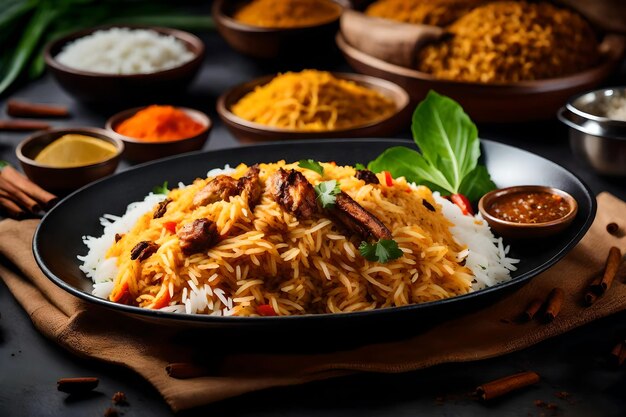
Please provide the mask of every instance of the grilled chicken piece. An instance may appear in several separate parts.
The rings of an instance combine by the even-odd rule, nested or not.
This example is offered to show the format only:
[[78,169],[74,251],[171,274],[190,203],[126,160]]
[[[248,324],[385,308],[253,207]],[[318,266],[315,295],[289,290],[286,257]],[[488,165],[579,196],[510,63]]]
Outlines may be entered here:
[[177,235],[179,239],[181,249],[185,255],[190,255],[208,250],[212,246],[217,242],[219,237],[216,225],[210,219],[202,218],[186,224],[178,230]]
[[360,180],[362,180],[367,184],[379,184],[380,182],[378,178],[375,173],[369,170],[365,169],[360,169],[362,170],[356,170],[356,172],[355,177]]
[[260,169],[257,163],[249,168],[246,174],[238,180],[238,189],[239,193],[247,192],[248,198],[248,204],[251,209],[258,203],[262,194],[262,186],[259,177]]
[[203,206],[222,200],[224,200],[239,193],[237,180],[227,175],[218,175],[195,195],[193,201],[194,207]]
[[310,219],[318,210],[316,199],[316,194],[313,187],[304,176],[303,174],[293,169],[288,172],[281,168],[267,180],[270,193],[277,202],[288,211],[296,215],[296,217],[303,219]]
[[383,239],[392,239],[392,233],[378,218],[364,208],[358,203],[351,198],[348,194],[341,192],[336,197],[336,202],[332,212],[335,216],[340,221],[349,229],[359,234],[364,238],[372,236],[378,240]]
[[167,199],[159,203],[156,208],[153,214],[153,219],[155,219],[163,217],[163,216],[167,210],[167,206],[172,200],[168,198]]
[[142,241],[135,245],[135,247],[131,250],[130,254],[131,260],[139,260],[140,262],[145,260],[158,250],[159,246],[153,242],[149,241]]

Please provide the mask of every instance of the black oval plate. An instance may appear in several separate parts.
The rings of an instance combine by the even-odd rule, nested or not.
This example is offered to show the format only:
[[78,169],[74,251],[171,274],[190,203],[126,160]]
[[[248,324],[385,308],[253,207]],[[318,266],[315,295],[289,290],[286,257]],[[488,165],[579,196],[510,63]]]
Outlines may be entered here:
[[582,181],[561,166],[531,153],[492,141],[482,140],[482,158],[498,187],[528,184],[536,184],[557,187],[570,193],[580,205],[577,217],[567,230],[554,238],[528,242],[513,242],[510,256],[520,258],[519,269],[512,274],[513,280],[480,291],[439,301],[363,312],[280,317],[222,317],[168,313],[114,303],[91,295],[92,283],[80,270],[77,256],[87,253],[82,241],[83,235],[100,236],[103,232],[98,220],[104,213],[123,214],[130,202],[141,200],[153,187],[166,181],[170,184],[189,183],[198,177],[204,177],[209,169],[243,163],[270,162],[280,160],[295,161],[306,158],[323,161],[335,161],[339,164],[367,163],[389,147],[401,145],[414,147],[413,142],[387,139],[300,141],[296,143],[269,144],[182,155],[142,165],[92,184],[68,196],[44,217],[34,236],[33,249],[38,265],[53,282],[68,292],[88,302],[162,324],[229,328],[236,327],[257,328],[266,326],[301,330],[314,327],[357,326],[362,329],[375,324],[398,324],[402,322],[446,317],[488,304],[552,266],[574,247],[589,228],[595,216],[596,204],[594,196]]

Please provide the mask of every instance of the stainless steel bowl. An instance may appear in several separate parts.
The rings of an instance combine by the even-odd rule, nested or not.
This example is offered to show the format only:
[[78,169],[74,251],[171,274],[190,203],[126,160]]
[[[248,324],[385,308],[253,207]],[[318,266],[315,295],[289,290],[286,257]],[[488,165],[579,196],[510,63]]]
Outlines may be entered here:
[[588,164],[597,172],[603,175],[616,176],[626,176],[626,120],[619,120],[608,117],[607,109],[611,100],[622,99],[626,102],[626,87],[617,87],[596,90],[582,94],[573,98],[563,107],[559,110],[558,115],[559,120],[569,126],[569,132],[570,146],[574,155]]

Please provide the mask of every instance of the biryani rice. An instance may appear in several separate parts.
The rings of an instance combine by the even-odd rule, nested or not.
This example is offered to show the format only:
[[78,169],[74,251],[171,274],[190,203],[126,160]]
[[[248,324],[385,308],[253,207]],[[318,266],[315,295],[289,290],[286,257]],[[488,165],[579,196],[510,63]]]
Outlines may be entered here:
[[[280,161],[272,164],[260,164],[262,182],[280,168],[299,170],[312,184],[331,179],[339,180],[342,190],[388,226],[403,253],[402,257],[384,264],[368,261],[359,254],[361,239],[349,233],[324,216],[302,221],[285,210],[265,190],[259,204],[251,211],[245,194],[192,209],[193,196],[213,177],[196,180],[193,184],[170,191],[167,197],[173,200],[162,218],[152,219],[153,208],[167,196],[150,194],[143,202],[133,203],[123,217],[103,216],[104,234],[101,238],[84,237],[89,253],[81,258],[83,271],[94,280],[94,295],[112,298],[111,292],[127,285],[129,304],[172,312],[220,315],[255,316],[259,305],[269,304],[278,315],[351,312],[426,302],[457,296],[509,279],[516,260],[508,258],[501,240],[494,238],[485,222],[470,216],[463,216],[459,208],[431,192],[427,187],[410,185],[402,178],[394,179],[392,186],[385,185],[384,175],[378,173],[381,185],[366,184],[355,178],[355,169],[324,162],[324,177],[313,171]],[[168,233],[165,222],[186,223],[199,218],[209,218],[215,222],[222,239],[208,251],[187,256],[182,253],[176,234]],[[134,244],[148,239],[160,245],[158,251],[143,262],[131,261],[129,254]],[[242,177],[248,168],[242,164],[231,173],[234,178]],[[421,201],[427,200],[437,211],[431,212]],[[118,243],[114,241],[114,233],[126,233]]]

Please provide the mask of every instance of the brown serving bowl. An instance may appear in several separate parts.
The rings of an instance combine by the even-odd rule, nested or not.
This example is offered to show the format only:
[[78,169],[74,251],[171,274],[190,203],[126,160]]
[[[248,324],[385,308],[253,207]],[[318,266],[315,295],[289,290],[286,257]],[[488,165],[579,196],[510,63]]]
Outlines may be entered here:
[[216,0],[213,5],[212,13],[217,29],[221,35],[232,48],[245,55],[260,59],[289,58],[301,57],[325,53],[334,46],[334,37],[339,28],[339,20],[343,7],[337,3],[337,15],[335,19],[320,24],[290,28],[273,28],[254,26],[242,23],[232,18],[236,11],[251,0]]
[[259,86],[269,83],[276,75],[265,76],[237,86],[220,96],[217,103],[217,112],[231,133],[240,140],[244,142],[250,142],[274,140],[309,139],[342,138],[385,137],[393,135],[407,125],[411,114],[409,105],[410,99],[408,93],[399,86],[391,82],[373,77],[359,74],[333,73],[336,78],[345,79],[379,92],[394,101],[396,105],[396,112],[385,119],[374,121],[370,123],[350,128],[327,131],[296,131],[268,126],[246,120],[235,115],[230,109],[244,96]]
[[[546,186],[532,185],[517,186],[500,189],[492,191],[484,195],[480,200],[478,206],[480,212],[482,216],[496,234],[507,238],[522,239],[542,238],[554,235],[566,229],[572,222],[575,218],[578,211],[578,205],[575,199],[571,195],[566,192],[556,188]],[[565,199],[570,209],[566,215],[556,220],[539,223],[519,223],[503,220],[492,215],[489,210],[492,204],[500,198],[504,196],[523,192],[545,192],[558,195]]]
[[[163,97],[178,93],[189,85],[201,67],[204,56],[204,44],[200,39],[191,33],[169,28],[134,25],[107,25],[75,32],[50,43],[45,47],[44,56],[47,66],[63,89],[82,102],[113,104],[122,101],[126,103],[149,103],[156,97]],[[176,67],[152,73],[127,75],[107,74],[87,71],[71,68],[60,63],[54,58],[68,42],[89,35],[98,30],[108,29],[112,27],[122,27],[134,29],[148,29],[153,30],[160,34],[172,36],[184,43],[188,50],[194,54],[194,58],[190,61]]]
[[[16,155],[26,175],[34,182],[43,188],[58,195],[65,195],[85,185],[114,173],[117,167],[124,148],[123,142],[105,130],[97,128],[64,128],[41,131],[30,136],[20,143],[16,149]],[[117,151],[114,156],[102,162],[78,167],[64,168],[56,168],[41,164],[34,160],[40,151],[50,143],[67,134],[80,134],[101,139],[113,144]]]
[[143,162],[161,158],[177,154],[194,151],[202,149],[208,138],[212,125],[211,119],[203,112],[193,109],[182,107],[176,107],[184,112],[198,122],[202,124],[204,128],[201,132],[194,136],[177,140],[152,142],[140,140],[117,133],[117,127],[125,120],[133,116],[139,111],[145,108],[145,106],[125,110],[114,115],[107,120],[105,127],[109,133],[124,142],[125,147],[123,157],[134,162]]
[[600,45],[602,57],[601,63],[595,67],[579,73],[559,78],[511,83],[494,83],[488,84],[437,79],[433,75],[405,67],[388,63],[363,52],[350,45],[340,33],[336,37],[337,45],[350,65],[358,72],[378,77],[392,81],[406,89],[415,103],[424,99],[429,90],[433,90],[457,100],[474,121],[483,122],[502,123],[549,119],[553,118],[557,111],[571,96],[599,85],[614,71],[619,64],[626,48],[626,38],[618,35],[606,35]]

